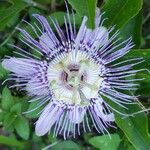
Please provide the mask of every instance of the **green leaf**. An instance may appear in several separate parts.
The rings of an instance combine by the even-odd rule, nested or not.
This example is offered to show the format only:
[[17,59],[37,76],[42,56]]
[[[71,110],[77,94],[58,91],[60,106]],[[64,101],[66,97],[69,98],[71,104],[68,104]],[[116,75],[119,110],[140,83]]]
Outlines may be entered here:
[[136,95],[139,95],[143,97],[149,97],[150,95],[149,88],[150,90],[150,75],[149,74],[139,73],[136,75],[136,79],[137,78],[145,79],[138,82],[140,86],[139,87],[137,91],[136,90]]
[[60,142],[51,148],[53,150],[63,150],[61,149],[68,150],[81,150],[80,144],[79,146],[77,143],[76,143],[72,141],[68,141],[70,140],[66,141]]
[[135,44],[135,47],[133,48],[139,48],[141,44],[141,39],[142,23],[142,14],[140,10],[140,13],[129,21],[124,27],[123,25],[123,29],[122,27],[120,31],[120,36],[124,39],[126,39],[130,37],[131,36],[132,36],[134,44]]
[[[147,150],[149,148],[150,144],[150,137],[148,131],[148,122],[147,117],[144,113],[140,113],[142,114],[139,114],[134,117],[128,117],[124,119],[121,118],[123,117],[118,114],[115,114],[116,121],[117,125],[121,128],[129,140],[137,150]],[[139,106],[135,105],[133,106],[128,106],[129,111],[124,111],[124,113],[131,113],[140,111],[142,109]]]
[[7,26],[10,27],[14,26],[18,21],[19,19],[19,13],[17,14],[10,19],[11,20],[7,22]]
[[[39,114],[42,110],[44,106],[42,106],[38,108],[37,107],[37,106],[39,102],[40,101],[37,101],[30,103],[29,107],[27,111],[28,113],[26,115],[27,118],[36,118],[40,115]],[[36,110],[36,108],[37,108],[37,109]],[[30,113],[30,111],[31,111],[31,112]]]
[[117,134],[111,134],[111,136],[110,134],[111,138],[107,135],[100,136],[96,136],[90,139],[89,138],[89,143],[94,146],[94,147],[99,149],[102,150],[117,150],[118,147],[121,140],[120,139],[119,135]]
[[20,136],[21,137],[26,140],[29,138],[30,131],[29,124],[28,120],[23,117],[19,117],[15,120],[14,125],[17,132]]
[[9,110],[12,106],[14,102],[13,103],[13,98],[10,91],[7,87],[5,87],[2,92],[2,108],[6,110]]
[[[26,111],[28,109],[29,103],[28,102],[29,98],[27,95],[23,97],[19,96],[21,97],[17,96],[13,96],[13,100],[14,100],[16,106],[14,106],[15,108],[14,108],[16,111],[17,112],[21,111],[22,112]],[[17,103],[18,105],[19,106],[16,105]],[[18,108],[16,108],[16,107],[17,107]],[[18,109],[18,110],[17,111],[17,109]],[[20,111],[20,109],[21,109],[21,110]]]
[[56,142],[57,141],[57,137],[55,136],[51,133],[49,133],[48,136],[48,141],[52,143]]
[[[132,116],[124,118],[123,118],[124,116],[114,111],[115,117],[115,121],[118,126],[124,133],[128,139],[133,145],[137,150],[145,150],[149,149],[150,143],[150,137],[148,131],[148,122],[147,117],[145,113],[140,113],[135,115],[134,117]],[[114,109],[125,114],[131,114],[142,110],[141,109],[137,104],[127,106],[128,110],[126,110],[122,108],[115,103],[105,97],[104,96],[105,101]]]
[[129,145],[128,148],[128,150],[136,150],[135,147],[134,147],[131,145]]
[[[115,118],[116,122],[119,127],[124,133],[132,145],[138,150],[145,150],[149,149],[150,141],[150,136],[148,132],[148,122],[147,117],[145,113],[141,113],[137,114],[133,117],[132,116],[125,118],[122,117],[124,116],[117,114],[119,113],[114,112],[115,114]],[[141,68],[150,69],[150,50],[145,50],[139,49],[141,50],[133,49],[123,58],[126,59],[141,57],[146,61],[140,64],[135,67],[137,69]],[[137,105],[129,105],[127,106],[128,110],[121,108],[117,105],[111,101],[105,98],[106,102],[110,105],[115,109],[125,114],[131,114],[136,112],[141,111],[141,107]],[[143,80],[145,83],[146,84],[142,86],[145,86],[148,90],[149,82],[149,75],[148,71],[146,71],[142,73],[144,74],[142,75],[147,76],[148,80]],[[144,97],[144,94],[143,95]]]
[[95,0],[86,0],[87,10],[88,16],[87,14],[88,18],[88,26],[93,29],[95,28],[95,14],[96,16],[95,12],[96,14],[96,9],[97,1]]
[[95,25],[95,18],[96,8],[97,0],[75,0],[77,1],[73,0],[68,0],[68,1],[70,4],[76,11],[81,17],[86,16],[88,17],[88,21],[87,23],[88,27],[94,29]]
[[[49,16],[47,18],[51,27],[53,27],[53,24],[49,17],[54,18],[58,21],[58,22],[61,27],[64,23],[64,16],[67,17],[67,13],[65,12],[60,12],[62,11],[58,12],[55,12],[53,13]],[[77,14],[74,15],[75,18],[75,22],[76,26],[80,25],[82,21],[81,17]],[[74,24],[73,16],[71,13],[70,15],[70,19],[72,24]],[[54,29],[55,31],[55,28]]]
[[30,19],[32,20],[33,16],[33,14],[42,14],[43,12],[41,10],[34,7],[30,7],[28,12],[29,14]]
[[[58,11],[56,12],[55,12],[46,17],[47,21],[48,19],[49,24],[53,30],[54,31],[56,30],[50,18],[54,19],[54,20],[56,19],[61,27],[62,26],[64,25],[64,16],[68,17],[67,16],[66,12]],[[31,26],[28,25],[23,28],[26,30],[29,34],[30,32],[30,35],[34,38],[38,37],[37,36],[31,27]],[[75,18],[75,22],[77,28],[80,24],[81,24],[82,20],[80,16],[77,14],[75,14],[74,16]],[[34,21],[35,23],[36,19],[32,17],[30,18],[31,20],[30,24],[31,22],[31,25],[35,26],[34,25]],[[73,16],[71,13],[70,18],[72,24],[74,23]],[[38,57],[40,57],[39,53],[38,53],[35,51],[33,51],[33,54],[38,55]],[[19,37],[21,38],[22,33],[19,33]],[[40,35],[41,34],[37,29],[37,33]]]
[[116,25],[118,29],[119,28],[123,27],[130,19],[137,15],[140,10],[141,10],[143,2],[143,0],[104,0],[106,1],[102,9],[103,12],[105,12],[105,17],[108,18],[105,22],[105,24],[108,28],[109,27],[112,25]]
[[3,125],[5,129],[5,130],[10,131],[10,132],[14,130],[13,124],[16,119],[17,116],[12,113],[6,113],[4,116],[4,120]]
[[150,69],[150,49],[133,49],[123,58],[126,59],[137,58],[138,57],[139,58],[140,57],[144,59],[145,61],[144,62],[140,64],[135,67],[136,69],[143,68]]
[[28,5],[21,0],[10,0],[11,5],[12,4],[9,8],[1,10],[0,11],[0,30],[3,30],[6,26],[9,22],[10,24],[10,20],[22,10]]
[[42,138],[38,136],[34,133],[33,134],[32,138],[33,142],[41,142],[42,140]]
[[22,149],[23,147],[23,143],[22,143],[19,141],[13,138],[4,136],[2,135],[0,135],[0,144],[3,144],[8,146],[12,148],[12,146],[17,147]]
[[137,73],[135,77],[138,78],[145,79],[137,82],[139,83],[137,84],[141,85],[139,86],[137,92],[136,90],[136,95],[140,95],[144,97],[149,96],[150,96],[150,91],[149,93],[150,85],[150,73],[149,75],[148,70],[150,70],[150,49],[142,49],[136,50],[138,49],[134,49],[130,51],[124,58],[125,59],[129,59],[133,58],[142,57],[144,60],[144,62],[134,67],[136,69],[142,69],[140,68],[144,69],[143,68],[147,69],[147,70]]
[[0,79],[1,79],[7,76],[8,73],[2,66],[0,62]]
[[6,112],[5,112],[0,109],[0,123],[3,121],[4,117]]
[[15,106],[14,104],[10,110],[12,112],[17,113],[15,114],[20,114],[21,112],[21,103],[16,103]]
[[48,17],[54,18],[58,21],[60,26],[62,26],[64,23],[64,16],[68,15],[65,13],[67,12],[57,12],[59,11],[52,13],[51,15],[47,17],[48,20],[50,25],[53,26],[53,24],[50,18]]
[[[7,40],[8,42],[7,38],[9,38],[8,36],[5,41],[4,39],[3,41],[0,45],[0,56],[4,57],[6,55],[11,55],[12,54],[12,50],[9,46],[8,48],[5,44],[7,43]],[[13,39],[9,39],[9,43],[11,40]],[[4,71],[4,68],[1,68],[0,70],[3,69]],[[3,43],[4,43],[4,44],[3,45]],[[1,74],[1,73],[0,72],[0,74]],[[2,76],[3,78],[3,75]],[[5,77],[5,76],[4,75],[4,77]]]

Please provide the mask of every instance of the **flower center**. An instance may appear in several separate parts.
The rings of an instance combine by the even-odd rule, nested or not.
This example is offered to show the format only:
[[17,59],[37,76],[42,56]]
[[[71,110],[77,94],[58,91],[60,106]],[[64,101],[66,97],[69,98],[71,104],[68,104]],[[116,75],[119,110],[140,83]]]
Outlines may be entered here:
[[78,87],[80,83],[80,79],[76,76],[72,75],[74,76],[71,76],[68,82],[68,84],[70,84],[72,86],[77,88]]
[[78,54],[75,60],[73,58],[73,54],[71,53],[66,54],[61,57],[56,61],[55,60],[53,64],[51,63],[48,70],[48,78],[50,86],[50,87],[53,91],[54,95],[57,100],[60,100],[70,104],[74,104],[87,105],[89,104],[91,98],[96,98],[98,95],[98,91],[103,80],[100,76],[100,71],[99,65],[98,65],[88,58],[87,57],[84,52],[78,52]]

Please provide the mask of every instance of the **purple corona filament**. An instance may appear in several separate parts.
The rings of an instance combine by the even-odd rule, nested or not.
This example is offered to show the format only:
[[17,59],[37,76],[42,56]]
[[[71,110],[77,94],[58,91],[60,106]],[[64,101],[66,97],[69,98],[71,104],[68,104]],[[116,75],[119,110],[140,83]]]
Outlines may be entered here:
[[133,46],[130,38],[122,42],[118,37],[119,33],[117,30],[111,37],[110,35],[114,31],[114,27],[106,28],[103,25],[103,20],[101,20],[100,10],[96,9],[95,30],[88,29],[86,25],[87,19],[86,15],[83,19],[79,30],[76,29],[75,23],[75,19],[73,16],[73,23],[71,23],[69,12],[67,12],[67,16],[64,16],[64,22],[65,28],[63,31],[56,20],[52,19],[51,20],[55,28],[56,33],[54,33],[45,17],[37,14],[33,15],[39,23],[40,27],[36,24],[32,25],[24,20],[33,30],[37,37],[35,40],[26,30],[19,28],[18,29],[22,34],[21,41],[41,56],[41,57],[28,52],[28,51],[14,45],[13,46],[17,51],[15,52],[21,56],[19,58],[11,57],[4,59],[2,63],[3,67],[12,72],[11,76],[9,80],[14,80],[15,84],[10,87],[18,87],[22,90],[27,91],[27,93],[31,98],[30,102],[39,101],[36,108],[33,111],[43,105],[46,105],[36,123],[35,131],[38,136],[41,136],[53,130],[54,135],[62,135],[66,138],[71,135],[75,136],[80,134],[81,127],[86,132],[91,130],[94,126],[99,133],[108,133],[107,128],[112,126],[112,122],[115,122],[114,115],[111,110],[117,111],[104,101],[103,97],[109,98],[109,100],[126,109],[125,104],[131,104],[134,102],[135,96],[128,95],[123,91],[135,90],[138,85],[134,82],[138,79],[127,79],[127,78],[135,75],[139,70],[133,70],[132,67],[138,63],[143,62],[141,58],[126,60],[120,62],[116,61],[128,53]]

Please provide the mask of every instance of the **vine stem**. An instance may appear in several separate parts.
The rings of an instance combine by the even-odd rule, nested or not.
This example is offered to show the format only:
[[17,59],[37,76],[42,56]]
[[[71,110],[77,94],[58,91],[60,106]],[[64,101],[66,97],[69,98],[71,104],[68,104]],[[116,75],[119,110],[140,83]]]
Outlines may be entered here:
[[150,16],[150,11],[143,21],[143,25],[144,24],[149,20]]
[[51,148],[60,142],[62,141],[60,140],[57,141],[43,148],[42,150],[47,150]]

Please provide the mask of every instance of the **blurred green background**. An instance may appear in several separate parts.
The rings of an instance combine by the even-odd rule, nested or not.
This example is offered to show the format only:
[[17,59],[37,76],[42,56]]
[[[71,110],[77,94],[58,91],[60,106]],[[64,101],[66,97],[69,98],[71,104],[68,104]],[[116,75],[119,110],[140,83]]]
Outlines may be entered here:
[[[0,99],[0,150],[11,150],[20,149],[31,150],[29,149],[38,150],[42,149],[45,150],[49,149],[56,150],[93,150],[97,149],[102,150],[150,150],[150,137],[149,135],[150,127],[148,123],[150,119],[148,112],[139,114],[134,117],[129,117],[122,120],[122,116],[115,113],[117,130],[110,128],[111,140],[108,135],[100,135],[94,130],[90,133],[84,133],[79,137],[74,140],[71,136],[68,140],[63,140],[63,136],[58,137],[54,137],[50,134],[42,137],[37,137],[34,132],[34,123],[36,120],[38,112],[43,108],[40,108],[29,114],[23,115],[22,112],[36,108],[36,103],[29,104],[27,101],[28,97],[16,89],[8,89],[6,85],[10,84],[8,81],[7,84],[1,85],[0,90],[1,90]],[[79,27],[83,16],[85,15],[89,17],[88,24],[88,28],[94,28],[94,21],[96,5],[102,9],[105,13],[104,16],[108,18],[104,24],[107,28],[111,25],[116,25],[116,29],[120,29],[120,36],[124,39],[132,36],[135,44],[134,48],[124,59],[139,57],[144,57],[145,62],[137,66],[136,69],[143,68],[150,69],[150,0],[97,0],[66,0],[70,4],[69,9],[73,8],[76,13],[76,26]],[[33,24],[35,20],[32,16],[33,13],[38,13],[44,15],[49,19],[49,23],[52,25],[48,16],[55,17],[62,26],[64,22],[63,17],[65,15],[66,11],[64,0],[0,0],[0,59],[2,60],[6,55],[13,56],[13,49],[8,45],[11,43],[21,47],[19,40],[21,34],[14,28],[21,27],[28,31],[33,37],[35,36],[30,26],[22,22],[23,19]],[[128,106],[132,109],[124,113],[130,113],[148,108],[150,107],[150,76],[147,70],[137,74],[135,78],[145,78],[145,80],[139,82],[139,87],[135,94],[140,95],[139,99],[142,103],[141,106]],[[8,73],[0,64],[0,85],[8,77]]]

